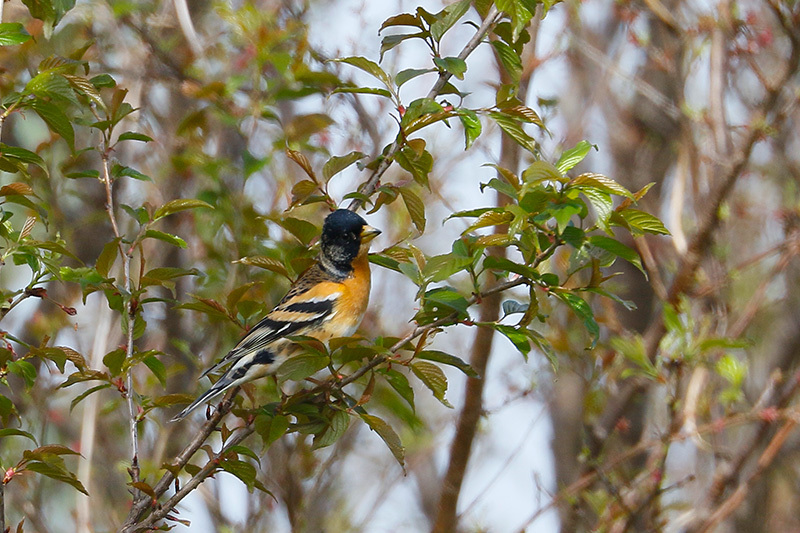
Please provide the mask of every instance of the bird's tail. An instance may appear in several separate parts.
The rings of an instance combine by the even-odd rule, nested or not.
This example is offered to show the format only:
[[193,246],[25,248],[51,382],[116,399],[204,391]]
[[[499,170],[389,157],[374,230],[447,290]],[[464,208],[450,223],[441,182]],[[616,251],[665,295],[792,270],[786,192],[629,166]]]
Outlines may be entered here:
[[200,405],[209,400],[221,394],[235,384],[235,381],[223,376],[208,390],[202,394],[183,410],[170,420],[170,422],[176,422],[181,420],[187,416],[192,411]]

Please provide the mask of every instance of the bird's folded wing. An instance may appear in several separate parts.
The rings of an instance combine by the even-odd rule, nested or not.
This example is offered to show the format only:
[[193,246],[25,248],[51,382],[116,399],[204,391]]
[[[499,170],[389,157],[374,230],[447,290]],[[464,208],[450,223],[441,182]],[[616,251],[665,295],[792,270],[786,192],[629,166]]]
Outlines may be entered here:
[[227,355],[201,375],[202,377],[248,354],[258,353],[279,339],[294,335],[303,335],[313,332],[313,328],[332,314],[336,301],[342,293],[338,291],[331,291],[326,294],[320,294],[320,290],[309,290],[304,292],[292,294],[278,305],[275,309],[253,327]]

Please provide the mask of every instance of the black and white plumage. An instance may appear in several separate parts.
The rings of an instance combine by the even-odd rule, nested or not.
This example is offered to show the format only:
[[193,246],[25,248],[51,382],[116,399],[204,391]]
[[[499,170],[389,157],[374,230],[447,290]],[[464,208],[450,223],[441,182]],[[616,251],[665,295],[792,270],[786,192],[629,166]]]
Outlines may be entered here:
[[323,226],[320,245],[320,254],[316,263],[302,274],[275,308],[252,328],[228,354],[201,375],[201,377],[228,366],[227,370],[210,388],[171,420],[177,421],[182,419],[198,406],[231,388],[275,372],[286,359],[301,351],[301,347],[286,338],[290,336],[309,336],[325,342],[332,338],[352,335],[360,324],[367,307],[371,282],[368,258],[369,243],[381,232],[368,225],[362,217],[348,210],[340,209],[328,215]]

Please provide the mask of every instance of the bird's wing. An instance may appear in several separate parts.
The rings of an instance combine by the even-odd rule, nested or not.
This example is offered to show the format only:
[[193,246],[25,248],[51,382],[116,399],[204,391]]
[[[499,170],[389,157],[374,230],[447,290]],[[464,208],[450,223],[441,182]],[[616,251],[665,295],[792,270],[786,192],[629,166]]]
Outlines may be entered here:
[[254,326],[225,357],[203,373],[201,377],[249,354],[257,354],[279,339],[294,335],[302,335],[313,332],[315,326],[332,316],[337,301],[343,292],[341,284],[336,281],[324,280],[311,271],[308,275],[302,276],[276,308]]

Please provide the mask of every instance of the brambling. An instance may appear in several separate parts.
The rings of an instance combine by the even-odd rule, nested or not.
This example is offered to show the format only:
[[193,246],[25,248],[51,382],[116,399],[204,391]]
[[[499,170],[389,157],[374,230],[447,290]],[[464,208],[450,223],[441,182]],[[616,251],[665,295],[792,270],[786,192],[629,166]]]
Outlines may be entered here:
[[367,307],[371,282],[368,254],[370,243],[381,232],[367,224],[360,215],[345,209],[339,209],[327,216],[322,229],[318,261],[300,276],[277,306],[251,329],[228,354],[201,375],[202,377],[225,366],[231,365],[212,386],[171,420],[179,421],[201,404],[219,395],[228,389],[267,375],[273,374],[286,359],[302,351],[302,347],[286,338],[292,336],[309,336],[325,342],[332,338],[353,335],[361,322]]

